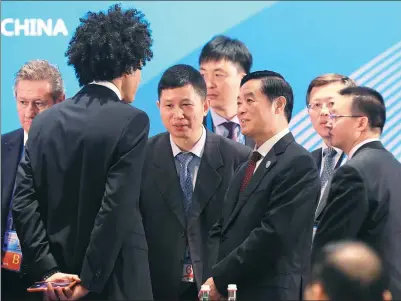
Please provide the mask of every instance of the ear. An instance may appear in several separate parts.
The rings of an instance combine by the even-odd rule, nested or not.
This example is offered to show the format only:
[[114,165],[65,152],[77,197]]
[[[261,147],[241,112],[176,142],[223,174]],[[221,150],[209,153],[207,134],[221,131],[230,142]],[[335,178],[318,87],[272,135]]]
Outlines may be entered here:
[[160,100],[156,101],[156,104],[159,110],[160,110],[160,101],[158,101]]
[[203,112],[205,117],[208,113],[209,109],[209,101],[206,99],[204,99],[203,102]]
[[359,119],[358,127],[357,127],[361,132],[367,130],[365,129],[369,128],[369,122],[368,117],[364,116]]
[[285,107],[287,102],[285,97],[281,96],[280,96],[274,100],[273,104],[274,108],[274,112],[277,114],[281,113],[279,112],[284,112]]
[[65,100],[65,94],[62,94],[59,98],[58,100],[57,98],[57,102],[56,100],[55,104],[60,103]]
[[388,290],[387,290],[383,292],[383,300],[386,301],[391,301],[392,299],[392,295],[390,291]]

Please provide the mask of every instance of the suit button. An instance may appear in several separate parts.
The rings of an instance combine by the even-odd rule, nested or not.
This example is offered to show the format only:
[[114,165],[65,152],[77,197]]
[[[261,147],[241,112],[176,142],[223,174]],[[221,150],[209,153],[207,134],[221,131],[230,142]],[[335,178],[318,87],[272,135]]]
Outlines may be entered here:
[[221,236],[220,239],[221,242],[225,241],[227,238],[226,236]]
[[185,232],[184,230],[181,234],[181,237],[185,237]]

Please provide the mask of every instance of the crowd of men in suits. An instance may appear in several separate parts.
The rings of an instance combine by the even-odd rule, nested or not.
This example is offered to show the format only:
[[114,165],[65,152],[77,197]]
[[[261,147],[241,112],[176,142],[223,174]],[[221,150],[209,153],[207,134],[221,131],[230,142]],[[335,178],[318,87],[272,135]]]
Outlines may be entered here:
[[[199,60],[199,69],[182,64],[172,66],[163,73],[158,85],[158,106],[163,124],[167,131],[149,138],[149,119],[146,113],[132,106],[143,68],[153,57],[149,25],[140,11],[115,5],[106,13],[89,13],[76,30],[67,50],[68,64],[73,66],[82,89],[74,96],[66,100],[61,75],[56,67],[43,60],[28,61],[15,75],[15,95],[22,128],[2,136],[2,300],[30,300],[44,298],[41,294],[28,293],[26,289],[36,281],[47,281],[47,290],[43,293],[46,300],[197,300],[201,285],[210,285],[210,300],[222,300],[227,297],[227,285],[237,284],[239,300],[261,300],[344,299],[384,300],[401,299],[401,165],[379,140],[387,117],[383,97],[371,88],[359,87],[348,77],[337,74],[321,75],[312,81],[307,89],[306,103],[312,124],[325,143],[311,154],[296,142],[289,128],[294,102],[292,87],[280,73],[266,70],[251,72],[252,55],[241,41],[224,36],[216,36],[203,47]],[[52,284],[60,281],[77,281],[72,288],[55,288]],[[340,244],[344,240],[357,240],[366,244]],[[17,240],[20,249],[10,243]]]

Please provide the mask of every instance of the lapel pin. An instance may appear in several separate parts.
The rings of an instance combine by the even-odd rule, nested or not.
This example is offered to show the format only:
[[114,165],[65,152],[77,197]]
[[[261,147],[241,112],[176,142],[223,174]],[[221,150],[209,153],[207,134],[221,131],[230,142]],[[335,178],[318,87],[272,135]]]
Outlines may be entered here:
[[270,167],[271,163],[271,161],[267,161],[266,164],[266,169],[268,169]]

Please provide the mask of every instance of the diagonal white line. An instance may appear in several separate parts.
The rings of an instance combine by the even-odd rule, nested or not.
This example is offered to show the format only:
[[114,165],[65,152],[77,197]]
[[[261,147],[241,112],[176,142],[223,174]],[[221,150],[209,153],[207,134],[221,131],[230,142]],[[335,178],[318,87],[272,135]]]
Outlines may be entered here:
[[394,147],[395,146],[400,142],[401,142],[401,135],[399,135],[395,137],[391,142],[386,145],[386,149],[387,148],[390,150],[392,150]]
[[390,89],[387,90],[382,92],[382,95],[384,99],[389,96],[395,91],[399,88],[401,87],[401,81],[398,81],[397,83],[393,85]]
[[398,98],[401,98],[401,89],[400,92],[397,93],[390,98],[386,101],[385,100],[386,107],[388,107],[392,105],[392,104],[398,100]]
[[387,111],[386,116],[386,118],[389,118],[399,110],[400,110],[400,114],[401,112],[401,102],[400,100],[397,104],[392,107],[391,108],[391,109]]
[[396,80],[400,77],[401,77],[401,68],[400,71],[396,73],[390,77],[377,87],[376,90],[380,92],[381,91],[382,91],[390,85]]
[[365,86],[372,87],[374,88],[378,83],[389,75],[391,74],[400,67],[401,67],[401,60],[395,64],[391,67],[384,71],[379,75],[370,81],[365,84]]
[[[401,132],[401,124],[399,124],[393,128],[385,134],[382,140],[383,144],[387,144],[394,135]],[[397,121],[399,119],[398,117]]]
[[351,78],[356,79],[361,75],[368,70],[373,66],[384,58],[388,56],[393,52],[401,48],[401,41],[400,41],[393,46],[387,50],[380,54],[372,60],[357,70],[353,72],[350,76]]
[[389,65],[399,58],[400,56],[401,58],[401,51],[398,52],[378,65],[374,68],[359,79],[357,81],[358,84],[361,85],[365,83],[367,81],[372,78],[378,73],[379,73]]
[[308,116],[308,112],[307,109],[302,109],[301,111],[292,118],[289,126],[291,127],[294,126],[303,119],[307,116]]
[[322,138],[316,133],[310,140],[305,143],[304,147],[308,149],[312,148],[314,146],[320,141],[322,141]]
[[399,146],[395,149],[393,151],[393,155],[400,161],[401,161],[401,145]]

